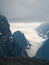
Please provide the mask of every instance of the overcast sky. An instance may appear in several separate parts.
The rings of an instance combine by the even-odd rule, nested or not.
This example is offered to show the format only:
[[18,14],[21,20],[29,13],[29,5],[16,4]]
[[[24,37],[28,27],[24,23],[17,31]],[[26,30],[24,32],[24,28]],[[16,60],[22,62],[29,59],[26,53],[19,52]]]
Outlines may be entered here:
[[2,14],[6,16],[8,17],[6,18],[13,19],[11,18],[19,20],[23,20],[27,21],[25,20],[36,21],[49,21],[49,0],[0,0],[0,14]]

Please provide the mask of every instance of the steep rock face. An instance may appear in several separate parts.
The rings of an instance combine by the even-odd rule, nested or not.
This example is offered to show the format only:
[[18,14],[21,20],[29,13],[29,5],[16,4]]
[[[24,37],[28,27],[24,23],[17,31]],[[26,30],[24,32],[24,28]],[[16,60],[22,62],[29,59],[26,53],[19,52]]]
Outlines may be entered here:
[[19,44],[23,49],[26,49],[28,45],[27,40],[24,34],[20,31],[16,31],[15,33],[14,31],[13,37]]
[[10,28],[10,26],[6,17],[2,15],[0,15],[0,33],[2,33],[2,35],[6,35],[7,36],[11,34],[11,32],[9,28]]
[[35,57],[43,59],[45,59],[49,60],[49,39],[48,39],[44,41],[42,46],[40,47],[35,56]]
[[17,42],[20,47],[21,47],[22,51],[21,53],[23,57],[27,57],[25,56],[29,57],[28,56],[25,50],[27,49],[27,47],[29,44],[24,34],[20,31],[16,31],[15,33],[14,31],[13,37],[16,42]]
[[18,57],[22,56],[22,49],[17,42],[17,40],[16,42],[13,38],[13,34],[12,36],[10,29],[10,26],[6,17],[2,15],[0,15],[0,56],[13,57]]
[[7,40],[11,35],[10,26],[6,17],[2,15],[0,15],[0,39],[2,42],[7,41]]
[[4,56],[8,55],[9,49],[10,49],[10,45],[12,42],[12,37],[11,39],[12,35],[10,30],[10,26],[6,17],[2,15],[0,15],[0,55]]
[[[36,30],[39,35],[40,36],[46,39],[44,40],[46,41],[42,42],[43,43],[39,49],[38,50],[35,56],[35,57],[43,59],[45,59],[49,60],[49,23],[45,23],[41,24],[38,28],[37,26]],[[46,35],[46,38],[45,37]]]

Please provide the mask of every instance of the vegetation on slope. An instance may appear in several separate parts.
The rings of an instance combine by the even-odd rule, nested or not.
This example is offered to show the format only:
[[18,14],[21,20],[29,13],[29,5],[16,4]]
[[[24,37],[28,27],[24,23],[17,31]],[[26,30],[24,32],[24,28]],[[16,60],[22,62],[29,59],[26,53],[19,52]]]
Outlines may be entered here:
[[19,58],[21,57],[17,58],[19,57],[15,58],[10,58],[0,57],[0,65],[49,65],[49,61],[41,59],[33,58],[21,58],[23,57]]

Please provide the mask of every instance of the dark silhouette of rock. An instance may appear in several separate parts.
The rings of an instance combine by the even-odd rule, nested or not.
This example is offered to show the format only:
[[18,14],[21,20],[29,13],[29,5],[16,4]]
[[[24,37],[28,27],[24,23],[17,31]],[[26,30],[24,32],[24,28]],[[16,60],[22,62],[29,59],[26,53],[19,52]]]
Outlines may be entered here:
[[[28,55],[26,53],[25,50],[22,49],[21,46],[18,44],[18,42],[21,39],[21,37],[19,38],[19,40],[16,39],[15,41],[15,38],[17,36],[18,39],[18,35],[20,36],[21,34],[20,35],[19,34],[14,37],[14,36],[11,34],[11,31],[10,31],[10,26],[7,19],[5,16],[0,15],[0,56],[5,56],[5,57],[22,57]],[[27,40],[24,38],[24,40],[20,41],[20,45],[22,41],[24,41],[25,44],[24,45],[27,43],[25,42]],[[18,32],[18,33],[20,33]],[[16,32],[17,33],[17,32]],[[22,36],[23,37],[23,36]]]
[[40,36],[41,35],[41,33],[43,38],[45,34],[47,37],[47,39],[46,39],[38,50],[35,56],[35,57],[43,59],[45,59],[49,60],[49,23],[44,23],[42,24],[36,29]]
[[2,15],[0,15],[0,39],[2,39],[2,43],[3,42],[9,38],[9,36],[11,36],[10,26],[6,17]]
[[29,42],[26,38],[24,34],[20,31],[16,31],[15,33],[14,31],[13,37],[18,43],[22,48],[23,49],[27,49],[28,44],[30,48],[30,43]]
[[45,37],[43,36],[47,36],[47,32],[49,31],[49,23],[42,23],[41,25],[36,28],[36,30],[40,36]]
[[2,15],[0,15],[0,56],[3,55],[1,56],[6,56],[10,55],[9,52],[10,52],[11,54],[12,50],[11,49],[11,53],[10,50],[11,46],[9,45],[13,45],[10,43],[14,43],[12,41],[13,38],[10,30],[10,26],[6,17]]
[[42,45],[37,52],[35,56],[35,57],[43,59],[49,60],[49,37],[48,39],[44,41]]

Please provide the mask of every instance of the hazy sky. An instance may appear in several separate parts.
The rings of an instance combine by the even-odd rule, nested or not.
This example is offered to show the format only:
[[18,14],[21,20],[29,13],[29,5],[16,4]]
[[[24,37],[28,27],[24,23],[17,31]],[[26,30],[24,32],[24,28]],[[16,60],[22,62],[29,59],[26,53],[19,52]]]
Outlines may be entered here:
[[8,18],[13,19],[11,18],[15,19],[16,18],[18,20],[24,20],[37,21],[49,21],[49,0],[0,0],[0,14],[2,14],[6,15]]

